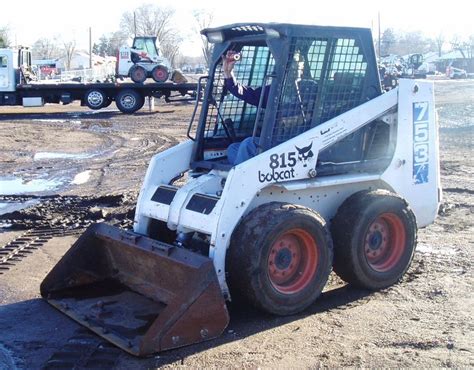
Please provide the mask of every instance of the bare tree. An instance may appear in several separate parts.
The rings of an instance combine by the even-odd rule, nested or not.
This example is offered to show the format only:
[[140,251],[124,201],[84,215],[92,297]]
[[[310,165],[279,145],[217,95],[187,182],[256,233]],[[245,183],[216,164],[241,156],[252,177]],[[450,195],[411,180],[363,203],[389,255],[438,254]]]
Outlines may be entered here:
[[381,43],[381,55],[387,55],[393,52],[392,48],[397,42],[397,37],[393,29],[391,28],[387,28],[389,29],[385,29],[380,39]]
[[427,38],[423,34],[421,31],[410,31],[412,32],[402,33],[397,46],[397,54],[402,55],[410,54],[415,53],[424,53],[428,50],[429,42]]
[[52,59],[58,57],[60,53],[60,48],[58,45],[58,41],[54,39],[54,40],[46,38],[39,38],[32,46],[32,53],[34,59]]
[[2,26],[4,27],[0,27],[0,48],[5,48],[10,46],[9,31],[8,27],[6,26]]
[[65,55],[65,64],[66,70],[70,70],[71,68],[71,64],[73,56],[76,50],[76,40],[71,40],[73,41],[64,41],[63,43]]
[[[199,32],[203,29],[208,28],[212,25],[214,17],[214,13],[211,11],[203,9],[193,10],[193,15],[196,21],[198,27],[197,31]],[[209,66],[211,61],[213,46],[212,44],[208,42],[207,38],[200,34],[202,42],[202,52],[207,66]]]
[[152,4],[143,4],[133,12],[127,12],[123,13],[121,21],[121,27],[128,35],[147,36],[156,36],[162,52],[165,57],[172,63],[179,52],[179,47],[182,41],[182,38],[174,27],[172,22],[175,10],[168,7],[162,7]]
[[175,66],[179,55],[179,47],[176,47],[183,41],[182,37],[177,34],[170,34],[165,41],[161,43],[161,51],[163,55],[167,58],[172,66]]
[[109,47],[107,51],[107,55],[112,56],[116,56],[119,51],[120,47],[128,45],[127,44],[127,40],[128,42],[129,35],[121,30],[112,33],[109,39]]
[[445,42],[445,37],[443,33],[439,33],[434,40],[435,40],[435,44],[437,49],[438,55],[440,58],[442,54],[442,49]]

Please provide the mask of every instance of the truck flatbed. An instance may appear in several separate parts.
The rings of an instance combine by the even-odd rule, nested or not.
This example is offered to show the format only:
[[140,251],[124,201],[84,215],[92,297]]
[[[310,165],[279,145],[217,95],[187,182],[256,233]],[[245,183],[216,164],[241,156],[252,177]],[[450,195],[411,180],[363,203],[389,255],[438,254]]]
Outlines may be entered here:
[[84,105],[94,110],[108,107],[114,100],[121,113],[133,113],[142,107],[146,97],[164,98],[166,101],[194,99],[196,95],[197,83],[189,82],[185,83],[163,82],[165,83],[147,82],[141,84],[127,81],[123,82],[56,82],[49,81],[45,82],[31,82],[27,84],[17,84],[14,92],[0,94],[0,105],[11,105],[40,106],[46,103],[58,103],[67,104],[79,100]]

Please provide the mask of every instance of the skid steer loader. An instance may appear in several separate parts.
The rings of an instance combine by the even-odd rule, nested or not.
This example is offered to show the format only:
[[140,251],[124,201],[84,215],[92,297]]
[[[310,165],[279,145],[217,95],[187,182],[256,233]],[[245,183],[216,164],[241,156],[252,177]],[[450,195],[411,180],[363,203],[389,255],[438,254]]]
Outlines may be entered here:
[[169,79],[171,67],[169,61],[159,53],[159,49],[156,45],[157,37],[145,36],[136,36],[133,41],[132,47],[122,47],[119,51],[117,61],[117,77],[130,77],[136,83],[143,83],[149,76],[156,82],[164,82]]
[[[207,80],[197,126],[191,121],[188,130],[189,140],[156,155],[151,159],[138,200],[133,233],[99,223],[87,230],[43,281],[40,292],[47,301],[72,318],[130,353],[141,356],[218,337],[226,327],[229,319],[225,301],[238,296],[265,311],[279,315],[290,315],[304,310],[318,298],[332,269],[348,283],[370,289],[380,289],[396,283],[409,267],[415,250],[417,229],[432,223],[436,216],[441,194],[439,177],[438,142],[432,83],[401,79],[399,87],[382,94],[370,29],[273,24],[236,24],[201,31],[214,45],[213,60]],[[235,78],[245,85],[268,89],[268,97],[261,95],[258,105],[251,105],[229,93],[223,78],[222,58],[229,50],[238,53],[241,59],[235,64]],[[256,155],[237,165],[228,162],[227,151],[229,144],[252,140],[257,149]],[[200,108],[197,102],[193,119]]]

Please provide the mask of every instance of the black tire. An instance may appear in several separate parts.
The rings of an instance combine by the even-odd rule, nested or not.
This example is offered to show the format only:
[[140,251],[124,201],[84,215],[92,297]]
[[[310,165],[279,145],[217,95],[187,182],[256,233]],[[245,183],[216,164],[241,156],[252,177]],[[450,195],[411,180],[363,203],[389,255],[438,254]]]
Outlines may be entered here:
[[163,65],[159,65],[155,67],[154,67],[151,73],[151,75],[154,81],[160,83],[167,81],[169,77],[169,73],[168,69],[164,66]]
[[126,89],[118,92],[115,98],[116,105],[119,110],[123,113],[131,114],[137,111],[143,107],[144,103],[144,97],[134,90]]
[[103,108],[109,99],[105,93],[102,90],[98,89],[90,89],[85,93],[84,97],[84,101],[87,106],[91,109],[96,110]]
[[147,72],[143,67],[136,65],[135,65],[130,68],[129,75],[133,82],[138,83],[142,83],[146,80],[147,76]]
[[399,280],[410,266],[416,245],[417,235],[417,228],[415,216],[405,200],[399,196],[386,190],[375,190],[358,192],[347,198],[339,208],[331,226],[334,243],[334,270],[344,281],[359,287],[374,290],[385,288],[394,284]]
[[105,103],[102,108],[106,108],[110,106],[113,100],[111,98],[107,98],[106,102]]
[[240,223],[233,234],[230,247],[227,253],[227,262],[231,294],[247,301],[258,308],[270,313],[280,315],[288,315],[297,313],[305,309],[317,299],[326,283],[331,270],[333,255],[333,246],[329,231],[323,218],[308,208],[285,203],[273,202],[258,207],[249,213]]

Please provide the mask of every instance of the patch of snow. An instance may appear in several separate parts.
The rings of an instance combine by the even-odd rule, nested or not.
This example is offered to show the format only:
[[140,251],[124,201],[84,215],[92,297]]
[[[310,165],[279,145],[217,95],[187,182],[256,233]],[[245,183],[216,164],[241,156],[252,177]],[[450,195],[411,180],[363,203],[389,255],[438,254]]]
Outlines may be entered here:
[[76,175],[71,183],[71,184],[78,185],[86,183],[89,179],[91,174],[91,170],[86,170]]

